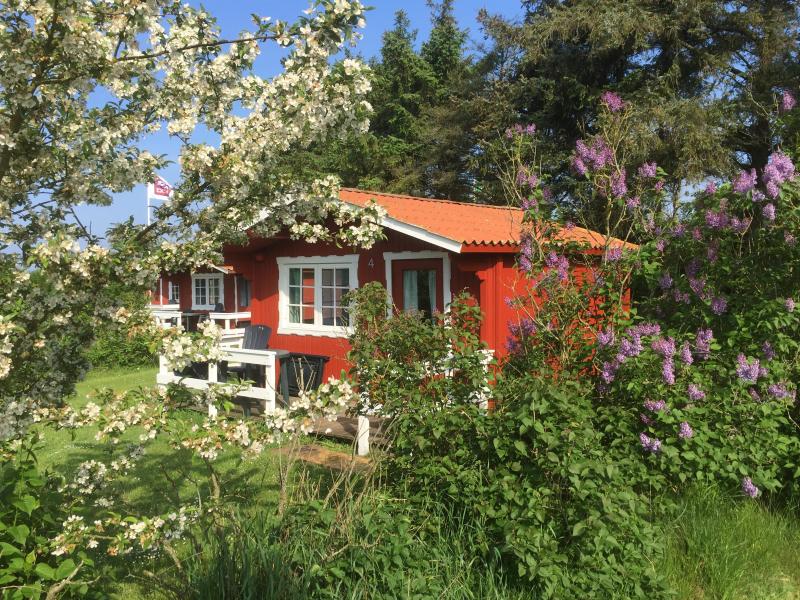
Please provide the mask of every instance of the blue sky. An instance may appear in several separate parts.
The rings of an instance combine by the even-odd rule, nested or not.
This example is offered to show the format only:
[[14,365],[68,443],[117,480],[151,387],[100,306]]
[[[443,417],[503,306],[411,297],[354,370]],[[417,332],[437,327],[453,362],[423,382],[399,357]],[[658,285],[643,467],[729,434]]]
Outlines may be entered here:
[[[307,0],[211,0],[203,3],[207,10],[216,17],[225,37],[232,37],[251,26],[250,15],[254,13],[282,20],[294,20],[308,5]],[[382,32],[392,27],[395,11],[402,9],[408,13],[413,27],[418,30],[418,43],[426,39],[429,31],[429,10],[424,0],[362,0],[365,5],[374,7],[367,15],[367,25],[356,51],[366,58],[377,55],[380,49]],[[111,224],[123,221],[132,216],[137,224],[146,220],[145,186],[139,186],[131,191],[117,195],[112,205],[106,207],[84,206],[78,211],[81,219],[96,234],[103,234]],[[468,48],[483,42],[483,35],[476,20],[479,9],[485,8],[491,13],[501,13],[512,18],[520,16],[521,11],[518,0],[455,0],[455,13],[460,25],[469,31]],[[178,144],[163,133],[146,138],[142,146],[154,154],[164,154],[174,161],[177,157]],[[260,76],[274,75],[280,67],[279,58],[274,45],[269,45],[257,64],[257,70]],[[160,174],[171,183],[177,178],[178,168],[173,164]]]

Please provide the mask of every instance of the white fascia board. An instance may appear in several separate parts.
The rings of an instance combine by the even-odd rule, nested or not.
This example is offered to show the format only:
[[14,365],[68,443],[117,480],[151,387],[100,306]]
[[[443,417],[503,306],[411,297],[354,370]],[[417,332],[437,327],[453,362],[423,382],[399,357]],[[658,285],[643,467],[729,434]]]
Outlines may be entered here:
[[409,236],[424,242],[426,242],[454,253],[461,253],[462,243],[428,231],[423,228],[400,221],[390,217],[384,217],[381,224],[387,228]]

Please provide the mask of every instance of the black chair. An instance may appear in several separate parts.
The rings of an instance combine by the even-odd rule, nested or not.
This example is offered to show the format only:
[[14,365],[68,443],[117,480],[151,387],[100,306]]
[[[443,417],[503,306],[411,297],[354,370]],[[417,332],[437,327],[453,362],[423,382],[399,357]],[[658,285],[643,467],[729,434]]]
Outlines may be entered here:
[[225,312],[224,305],[223,303],[216,303],[214,308],[212,312]]
[[301,390],[310,391],[316,390],[321,384],[325,365],[331,358],[327,356],[297,353],[292,353],[286,358],[290,365],[287,370],[288,380],[288,389],[289,395],[298,396]]
[[[244,328],[244,336],[242,344],[242,349],[257,350],[263,350],[268,348],[269,340],[271,336],[272,330],[269,326],[261,325],[250,325]],[[225,369],[227,374],[233,373],[238,375],[240,379],[246,379],[254,381],[259,385],[263,385],[261,378],[261,370],[258,365],[243,364],[236,366],[229,366]]]

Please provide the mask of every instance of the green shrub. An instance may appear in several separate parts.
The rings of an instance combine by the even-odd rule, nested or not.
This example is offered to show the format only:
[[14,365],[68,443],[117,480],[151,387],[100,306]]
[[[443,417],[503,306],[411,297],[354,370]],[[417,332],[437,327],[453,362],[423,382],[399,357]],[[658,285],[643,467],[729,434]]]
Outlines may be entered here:
[[[122,367],[152,366],[158,362],[152,340],[145,336],[130,330],[121,323],[114,326],[110,325],[95,332],[95,337],[86,354],[89,361],[93,368],[108,369]],[[122,290],[118,292],[126,299],[124,305],[136,309],[143,308],[147,302],[147,298],[139,294]]]

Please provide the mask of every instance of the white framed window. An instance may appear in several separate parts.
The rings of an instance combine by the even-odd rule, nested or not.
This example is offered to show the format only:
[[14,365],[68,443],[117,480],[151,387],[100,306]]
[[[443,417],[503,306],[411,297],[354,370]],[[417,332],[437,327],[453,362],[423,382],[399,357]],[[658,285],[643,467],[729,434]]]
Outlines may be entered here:
[[180,304],[180,288],[179,284],[173,281],[168,281],[168,303],[173,304]]
[[277,257],[279,276],[279,324],[278,333],[343,337],[349,334],[350,327],[348,306],[344,303],[343,298],[346,293],[358,287],[357,275],[358,263],[358,255],[345,255],[347,256]]
[[224,295],[223,274],[192,274],[192,310],[213,310],[218,303],[223,303]]

